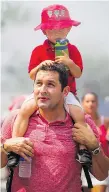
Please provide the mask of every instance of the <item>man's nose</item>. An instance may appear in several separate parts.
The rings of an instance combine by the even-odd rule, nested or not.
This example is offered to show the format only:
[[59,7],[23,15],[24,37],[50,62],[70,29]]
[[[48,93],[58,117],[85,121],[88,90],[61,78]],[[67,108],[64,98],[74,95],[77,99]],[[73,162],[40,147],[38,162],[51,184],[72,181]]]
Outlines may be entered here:
[[46,85],[42,85],[40,88],[40,92],[42,93],[46,93],[47,92],[47,88]]

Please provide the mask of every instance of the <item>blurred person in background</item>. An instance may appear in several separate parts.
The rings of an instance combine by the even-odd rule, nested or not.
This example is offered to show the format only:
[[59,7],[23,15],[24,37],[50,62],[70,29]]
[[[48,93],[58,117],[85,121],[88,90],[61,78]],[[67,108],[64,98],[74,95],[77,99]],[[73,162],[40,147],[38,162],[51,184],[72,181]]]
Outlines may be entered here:
[[[19,96],[18,96],[13,99],[12,100],[12,101],[8,108],[8,112],[11,112],[13,110],[20,109],[22,105],[22,104],[26,99],[28,96],[29,95],[21,95]],[[2,126],[2,125],[7,115],[5,113],[5,117],[4,115],[1,119],[1,128]]]
[[100,82],[95,80],[92,80],[84,84],[83,89],[83,94],[85,95],[86,93],[93,92],[98,95],[99,95],[98,102],[99,102],[98,109],[100,115],[107,116],[109,117],[109,101],[108,90],[107,88],[107,93],[103,91],[103,88],[101,88],[102,86]]
[[[109,124],[109,118],[107,118],[103,116],[100,115],[98,111],[98,98],[97,94],[93,92],[88,92],[90,93],[86,93],[82,98],[82,105],[84,109],[85,113],[90,115],[97,126],[100,137],[100,139],[101,145],[103,149],[105,154],[108,156],[109,156]],[[94,187],[92,189],[88,189],[87,186],[87,185],[84,174],[82,171],[82,180],[84,188],[84,192],[106,192],[107,185],[109,185],[109,178],[103,181],[98,181],[92,174],[91,176],[92,182]]]
[[28,96],[29,95],[21,95],[19,96],[14,98],[11,104],[8,108],[9,112],[10,111],[17,109],[20,109],[22,104]]

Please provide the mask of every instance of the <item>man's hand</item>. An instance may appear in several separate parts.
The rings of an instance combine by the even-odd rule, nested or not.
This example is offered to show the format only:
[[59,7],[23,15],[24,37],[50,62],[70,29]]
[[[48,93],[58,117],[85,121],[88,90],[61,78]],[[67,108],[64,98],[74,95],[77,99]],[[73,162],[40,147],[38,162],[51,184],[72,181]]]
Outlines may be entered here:
[[62,51],[63,55],[64,56],[59,56],[55,57],[55,62],[60,63],[62,63],[68,67],[69,67],[70,64],[72,64],[72,61],[69,57],[66,52]]
[[97,148],[98,146],[99,148],[99,144],[98,141],[89,125],[87,125],[87,127],[82,125],[78,123],[75,123],[74,126],[73,130],[72,128],[72,133],[74,141],[75,141],[81,144],[86,146],[89,150],[93,150]]
[[11,151],[18,154],[28,161],[29,160],[28,156],[29,156],[33,157],[34,155],[33,143],[28,139],[23,137],[19,137],[15,138],[7,139],[5,143],[4,142],[4,147],[7,152],[11,152]]

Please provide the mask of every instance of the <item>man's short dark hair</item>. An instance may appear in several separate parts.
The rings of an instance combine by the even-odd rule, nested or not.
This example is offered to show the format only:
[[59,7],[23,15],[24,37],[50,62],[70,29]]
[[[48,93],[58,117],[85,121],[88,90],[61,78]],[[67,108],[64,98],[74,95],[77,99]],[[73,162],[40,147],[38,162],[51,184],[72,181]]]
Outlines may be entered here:
[[64,64],[61,64],[55,63],[53,64],[49,65],[51,64],[47,65],[42,65],[42,66],[38,68],[37,73],[39,71],[43,71],[41,70],[46,71],[54,71],[58,73],[59,75],[59,80],[61,84],[62,88],[62,92],[65,86],[66,87],[68,84],[68,71],[66,69]]

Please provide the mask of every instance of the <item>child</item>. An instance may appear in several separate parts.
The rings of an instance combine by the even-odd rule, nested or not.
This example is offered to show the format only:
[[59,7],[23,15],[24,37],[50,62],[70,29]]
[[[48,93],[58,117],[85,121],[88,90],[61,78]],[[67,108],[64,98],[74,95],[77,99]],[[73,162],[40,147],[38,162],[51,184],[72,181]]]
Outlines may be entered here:
[[[44,35],[46,35],[47,39],[44,43],[43,45],[40,45],[35,48],[32,53],[29,66],[29,72],[30,78],[34,80],[35,75],[39,66],[46,63],[48,64],[52,63],[53,65],[53,61],[57,62],[58,63],[63,63],[69,70],[69,81],[68,85],[70,86],[70,91],[71,91],[66,98],[65,104],[66,108],[69,112],[73,120],[76,122],[85,124],[84,115],[83,111],[81,106],[74,95],[76,95],[76,87],[75,78],[79,78],[81,76],[83,67],[82,62],[81,56],[78,50],[75,46],[68,43],[68,45],[69,57],[63,50],[63,56],[59,56],[55,57],[55,53],[54,46],[56,42],[56,39],[62,39],[66,38],[72,27],[73,26],[77,26],[81,23],[70,19],[68,10],[63,6],[61,5],[53,5],[43,9],[41,16],[42,18],[42,23],[35,28],[35,30],[41,29]],[[19,113],[17,117],[13,128],[13,132],[12,136],[15,137],[22,136],[25,134],[28,124],[29,118],[37,109],[33,94],[32,94],[30,98],[24,102]],[[82,158],[80,161],[82,162]]]

